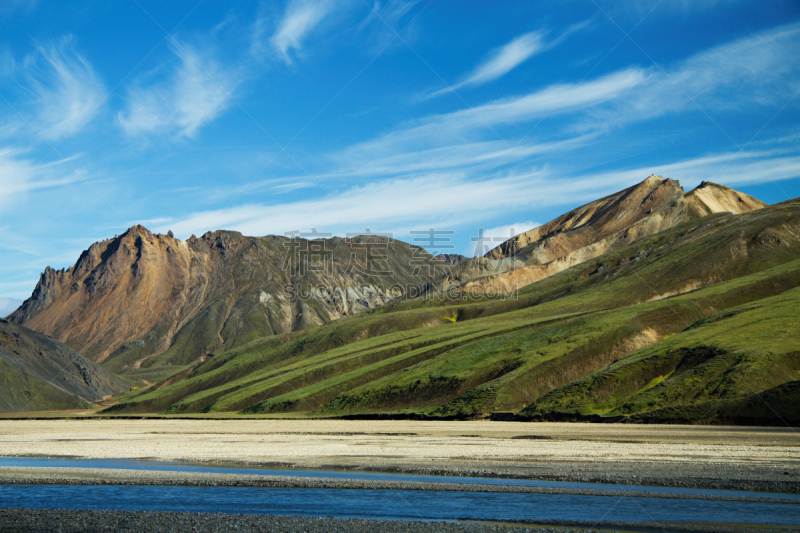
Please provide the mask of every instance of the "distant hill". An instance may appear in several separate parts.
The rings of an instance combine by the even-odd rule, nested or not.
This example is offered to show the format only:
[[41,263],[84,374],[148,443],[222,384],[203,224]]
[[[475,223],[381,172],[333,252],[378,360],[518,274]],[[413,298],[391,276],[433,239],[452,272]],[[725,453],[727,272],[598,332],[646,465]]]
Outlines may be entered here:
[[90,407],[92,402],[129,389],[114,375],[85,358],[67,346],[36,332],[0,319],[0,412],[51,410]]
[[54,337],[117,373],[141,370],[142,378],[155,379],[146,369],[168,366],[167,370],[201,361],[214,351],[226,350],[266,336],[307,328],[370,309],[402,296],[409,287],[422,286],[443,272],[444,263],[415,246],[377,236],[309,240],[273,236],[256,238],[229,231],[215,231],[183,242],[168,235],[153,234],[141,226],[135,226],[119,236],[94,244],[67,270],[45,269],[32,295],[8,319]]

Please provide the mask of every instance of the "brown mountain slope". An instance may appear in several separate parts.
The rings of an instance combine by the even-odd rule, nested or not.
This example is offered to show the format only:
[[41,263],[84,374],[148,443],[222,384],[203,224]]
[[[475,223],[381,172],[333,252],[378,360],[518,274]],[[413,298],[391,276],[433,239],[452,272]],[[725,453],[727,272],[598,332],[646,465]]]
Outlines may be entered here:
[[64,270],[46,269],[31,297],[8,319],[52,336],[115,371],[135,370],[143,365],[184,364],[204,357],[219,347],[228,348],[268,335],[301,329],[374,307],[403,294],[408,289],[442,274],[443,262],[434,260],[420,248],[375,237],[358,237],[349,241],[339,238],[312,241],[273,236],[255,238],[228,231],[219,231],[181,241],[169,235],[153,234],[141,226],[134,226],[120,236],[94,244],[82,254],[74,266]]
[[718,212],[730,212],[736,214],[767,206],[757,199],[724,186],[709,182],[703,182],[695,189],[686,194],[678,181],[651,175],[639,184],[609,196],[579,207],[543,225],[509,239],[485,255],[489,259],[500,259],[524,252],[528,258],[540,264],[544,264],[590,244],[603,240],[635,225],[645,219],[650,219],[662,230],[694,218]]
[[458,287],[471,292],[508,292],[525,286],[610,251],[618,250],[641,238],[655,234],[687,221],[718,212],[742,213],[768,205],[750,196],[712,182],[703,182],[695,189],[686,194],[678,181],[651,175],[639,184],[609,196],[579,207],[541,226],[510,239],[480,258],[476,258],[453,269],[453,275],[437,284],[442,288]]
[[65,345],[32,330],[0,319],[0,412],[26,411],[89,407],[89,403],[128,389],[117,377]]

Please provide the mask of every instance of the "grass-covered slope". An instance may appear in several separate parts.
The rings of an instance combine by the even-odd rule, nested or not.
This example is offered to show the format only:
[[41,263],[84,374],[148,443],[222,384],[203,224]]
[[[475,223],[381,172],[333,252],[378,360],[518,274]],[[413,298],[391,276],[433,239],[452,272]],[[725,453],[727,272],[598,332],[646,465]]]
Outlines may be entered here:
[[[572,415],[635,416],[638,418],[691,419],[715,417],[722,402],[753,397],[781,385],[800,379],[800,334],[797,325],[800,308],[800,287],[776,295],[721,311],[676,334],[621,358],[605,368],[550,392],[522,411],[523,415],[545,418],[568,418]],[[782,415],[797,418],[797,403]],[[798,263],[790,263],[790,267],[799,268]]]
[[120,379],[62,343],[27,328],[0,319],[0,412],[11,412],[87,408],[94,402],[128,389]]
[[[524,288],[518,294],[493,298],[459,293],[399,301],[359,316],[346,317],[320,327],[263,339],[223,352],[169,380],[123,397],[110,412],[240,412],[250,414],[296,413],[329,416],[386,413],[410,413],[436,417],[473,417],[495,412],[515,412],[527,417],[604,415],[694,420],[705,417],[684,408],[723,400],[729,412],[756,393],[767,392],[799,378],[788,341],[771,350],[747,332],[764,324],[753,316],[774,320],[771,330],[799,315],[795,288],[800,286],[800,200],[739,215],[719,214],[698,219],[581,264]],[[629,389],[598,393],[586,382],[623,368],[637,377],[619,380]],[[709,390],[690,386],[689,377],[701,381],[723,380]],[[662,355],[668,361],[630,367],[626,364]],[[759,386],[752,381],[759,365],[766,365],[771,371],[759,374]],[[734,325],[736,329],[726,344],[718,340]],[[716,360],[705,375],[696,372]],[[685,409],[660,415],[657,409]]]

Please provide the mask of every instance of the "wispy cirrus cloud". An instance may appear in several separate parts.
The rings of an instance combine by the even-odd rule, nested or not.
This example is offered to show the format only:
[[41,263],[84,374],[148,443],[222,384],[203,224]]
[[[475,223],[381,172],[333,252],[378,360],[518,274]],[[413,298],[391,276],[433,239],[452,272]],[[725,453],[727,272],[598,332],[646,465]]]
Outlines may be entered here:
[[370,15],[378,16],[390,24],[396,24],[418,4],[421,0],[390,0],[386,2],[375,1],[372,9]]
[[[409,238],[399,234],[406,230],[433,227],[447,227],[477,229],[477,225],[493,221],[499,211],[509,216],[529,216],[531,212],[554,206],[576,206],[633,185],[653,173],[681,180],[684,186],[691,188],[703,180],[717,180],[729,185],[742,185],[791,179],[800,176],[800,154],[795,150],[726,152],[645,167],[638,167],[611,172],[568,175],[544,168],[514,173],[499,171],[485,177],[466,170],[426,174],[413,177],[375,180],[364,186],[354,186],[309,199],[271,205],[254,203],[222,209],[197,212],[165,223],[157,231],[173,230],[182,237],[220,227],[236,230],[249,235],[279,234],[289,231],[314,227],[342,235],[349,231],[361,231],[364,227],[397,232],[396,238]],[[513,228],[524,231],[536,225],[528,222]],[[501,230],[510,231],[510,227],[502,226]]]
[[22,197],[26,192],[72,184],[80,179],[64,164],[75,158],[62,159],[45,163],[40,163],[29,157],[24,150],[6,147],[0,149],[0,212],[12,205],[11,196]]
[[428,95],[428,99],[455,91],[464,87],[481,85],[495,80],[503,76],[531,57],[544,49],[543,32],[530,32],[519,36],[505,45],[493,51],[489,56],[458,83]]
[[174,230],[178,235],[187,236],[192,233],[200,233],[211,227],[222,227],[234,229],[250,235],[278,234],[301,228],[317,227],[343,234],[349,231],[359,231],[371,225],[394,230],[411,226],[422,227],[435,222],[442,209],[457,207],[457,199],[464,196],[477,185],[480,189],[479,201],[470,200],[464,204],[463,209],[474,209],[474,214],[496,208],[494,201],[501,201],[502,195],[510,196],[513,190],[520,187],[530,176],[512,176],[481,184],[474,183],[463,173],[432,173],[423,177],[404,179],[391,179],[375,181],[363,186],[355,186],[317,198],[274,205],[252,204],[217,210],[199,212],[165,225]]
[[62,139],[85,125],[105,101],[107,92],[102,81],[88,61],[74,49],[72,36],[67,36],[54,43],[38,46],[35,52],[26,56],[20,64],[16,64],[8,56],[4,61],[4,69],[17,78],[19,85],[24,92],[22,99],[24,107],[21,112],[25,115],[25,121],[35,130],[36,134],[50,141]]
[[226,66],[209,51],[202,51],[198,48],[172,41],[171,48],[178,60],[177,65],[166,78],[130,89],[126,98],[126,110],[117,114],[117,122],[128,135],[153,134],[193,138],[201,128],[216,118],[232,105],[231,96],[242,81],[242,74],[234,67]]
[[[375,0],[372,5],[367,15],[355,28],[357,33],[363,35],[367,44],[368,55],[374,55],[383,51],[393,42],[400,46],[405,47],[405,42],[414,41],[415,33],[412,19],[406,18],[418,4],[421,0],[391,0],[385,1]],[[403,32],[403,38],[399,40],[397,32]]]
[[710,49],[695,55],[680,64],[669,77],[671,82],[682,87],[694,98],[701,98],[707,94],[715,96],[713,103],[716,107],[724,106],[735,107],[746,101],[756,104],[771,103],[792,96],[800,86],[800,64],[797,60],[797,51],[800,47],[800,24],[795,23],[774,28],[728,43]]
[[649,119],[690,110],[699,110],[703,112],[733,111],[786,103],[800,88],[800,64],[796,59],[800,43],[800,24],[795,23],[774,28],[700,52],[677,64],[665,67],[653,67],[641,89],[603,109],[593,112],[592,127],[616,125]]
[[312,32],[317,28],[327,15],[337,8],[337,3],[332,0],[290,0],[285,12],[275,32],[270,39],[270,43],[281,59],[288,64],[292,62],[292,56],[301,53],[305,41]]
[[[316,181],[338,189],[328,197],[270,206],[254,204],[194,214],[171,225],[185,233],[215,227],[230,227],[253,234],[277,233],[301,227],[351,228],[357,224],[382,225],[386,228],[407,228],[416,221],[458,224],[458,213],[469,212],[473,222],[490,219],[497,210],[540,209],[553,205],[574,205],[627,187],[654,173],[683,180],[688,187],[705,180],[717,180],[729,185],[745,185],[796,178],[800,173],[800,156],[794,151],[746,151],[715,154],[642,168],[625,169],[610,173],[581,175],[547,170],[545,155],[573,152],[628,121],[644,121],[665,114],[686,112],[694,105],[677,91],[674,83],[685,83],[682,89],[713,108],[729,106],[726,94],[732,86],[739,88],[735,98],[756,97],[770,103],[797,86],[792,73],[799,67],[783,64],[792,53],[797,31],[794,25],[775,29],[696,54],[665,69],[633,67],[577,83],[552,85],[527,94],[496,100],[468,109],[430,116],[406,123],[391,132],[333,154],[338,170],[316,176]],[[521,139],[489,140],[491,129],[538,120],[547,117],[560,117],[555,128],[548,128],[545,142]],[[524,173],[520,160],[531,157],[541,171]],[[348,185],[353,177],[372,181],[366,186]],[[731,53],[739,60],[730,62]]]
[[339,167],[336,172],[320,176],[319,179],[399,175],[426,172],[450,170],[469,167],[472,171],[484,171],[490,168],[502,165],[504,161],[515,162],[519,159],[537,155],[562,153],[585,145],[597,137],[595,133],[546,142],[527,140],[466,142],[439,147],[417,150],[394,149],[390,144],[383,145],[383,151],[376,150],[372,151],[360,145],[333,156]]
[[505,45],[490,52],[487,57],[460,81],[451,86],[434,92],[422,98],[431,98],[455,91],[465,87],[482,85],[501,78],[532,57],[556,46],[569,36],[589,26],[591,21],[587,20],[570,26],[554,40],[546,41],[546,31],[533,31],[520,35]]
[[459,86],[472,85],[480,85],[500,78],[543,48],[543,36],[541,32],[530,32],[517,37],[494,53],[491,57],[476,68]]
[[575,83],[555,84],[525,95],[499,99],[477,106],[449,113],[433,115],[406,124],[402,127],[377,139],[357,145],[353,149],[376,153],[414,148],[418,149],[456,142],[462,143],[478,132],[483,134],[493,128],[509,124],[522,123],[545,116],[555,116],[578,111],[585,111],[600,104],[619,99],[646,83],[649,73],[644,69],[633,67],[592,80]]
[[632,67],[581,82],[554,84],[527,94],[495,100],[470,108],[448,113],[436,114],[402,124],[393,131],[345,149],[337,158],[343,161],[357,161],[361,169],[400,169],[408,171],[449,167],[452,161],[479,162],[500,159],[515,163],[522,157],[538,153],[533,143],[514,140],[513,136],[506,140],[496,140],[505,127],[547,118],[558,121],[554,127],[548,127],[546,135],[550,139],[536,144],[557,147],[559,151],[579,147],[594,136],[620,128],[627,124],[700,109],[704,112],[734,110],[766,105],[781,105],[800,89],[800,64],[793,60],[800,45],[800,25],[793,24],[776,28],[704,51],[663,69],[656,67]]

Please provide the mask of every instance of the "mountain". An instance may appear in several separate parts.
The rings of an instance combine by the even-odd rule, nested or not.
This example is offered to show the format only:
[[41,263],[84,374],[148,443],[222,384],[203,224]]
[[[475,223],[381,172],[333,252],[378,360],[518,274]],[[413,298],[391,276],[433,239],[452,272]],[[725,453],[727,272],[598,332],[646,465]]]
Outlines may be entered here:
[[138,372],[143,379],[157,379],[161,374],[147,371],[165,366],[169,371],[201,361],[215,351],[224,351],[266,336],[289,332],[321,324],[379,306],[441,275],[446,264],[416,247],[378,235],[343,238],[316,239],[277,237],[246,237],[233,231],[217,231],[183,241],[168,235],[153,234],[142,226],[134,226],[123,234],[91,245],[71,268],[56,271],[47,267],[32,294],[8,319],[55,338],[114,372]]
[[628,240],[658,232],[695,218],[719,212],[728,212],[736,214],[765,207],[765,203],[750,196],[721,185],[705,181],[687,194],[677,181],[652,174],[639,184],[609,196],[579,207],[543,225],[509,239],[485,255],[489,259],[499,259],[523,253],[542,265],[589,245],[595,245],[613,237],[616,243],[624,233]]
[[456,287],[472,292],[505,292],[517,289],[610,251],[618,250],[644,237],[652,235],[693,219],[720,212],[741,213],[765,207],[764,203],[748,195],[711,182],[704,182],[686,194],[678,181],[652,175],[639,184],[614,194],[579,207],[543,225],[512,238],[487,253],[484,258],[479,258],[463,263],[436,286],[441,289]]
[[[677,185],[654,179],[674,198],[638,221],[658,212],[684,219],[669,228],[613,248],[511,293],[431,292],[422,297],[398,299],[374,309],[318,326],[265,338],[214,354],[177,380],[169,380],[123,395],[107,413],[226,413],[332,416],[375,416],[449,418],[509,417],[549,420],[609,420],[779,424],[799,422],[796,403],[800,389],[800,339],[796,334],[797,310],[800,306],[800,199],[735,213],[691,214],[691,210],[709,207],[708,191],[722,203],[714,189],[727,190],[707,183],[695,193],[676,195]],[[603,208],[598,206],[587,218],[606,222],[608,236],[618,235]],[[648,193],[631,204],[641,206]]]
[[795,332],[800,298],[800,199],[771,206],[731,189],[707,182],[686,194],[677,182],[653,175],[634,187],[575,209],[541,227],[518,236],[479,258],[431,257],[419,248],[370,236],[347,239],[254,238],[223,230],[182,241],[135,226],[120,236],[92,245],[71,269],[45,271],[33,295],[10,318],[67,342],[110,369],[147,386],[118,395],[106,413],[229,413],[327,417],[515,418],[522,420],[608,420],[767,424],[800,422],[795,406],[800,394],[800,340]]
[[91,403],[129,389],[117,377],[63,344],[43,335],[18,325],[0,319],[0,411],[4,412],[89,408]]

